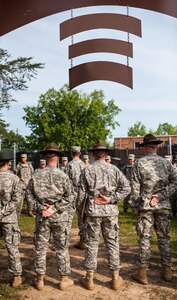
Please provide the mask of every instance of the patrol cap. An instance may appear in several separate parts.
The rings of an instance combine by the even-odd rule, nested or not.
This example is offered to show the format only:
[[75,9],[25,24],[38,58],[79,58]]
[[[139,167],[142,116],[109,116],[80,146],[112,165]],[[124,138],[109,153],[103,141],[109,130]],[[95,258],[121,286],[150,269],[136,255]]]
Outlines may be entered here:
[[23,155],[22,153],[20,157],[23,158],[27,158],[27,154],[24,153]]
[[64,161],[68,160],[68,157],[62,157],[62,161]]
[[172,156],[170,155],[165,155],[164,158],[170,161],[172,161]]
[[13,152],[11,151],[0,151],[0,161],[6,161],[13,160],[14,159],[13,154]]
[[46,160],[42,159],[40,159],[40,166],[42,164],[46,164]]
[[71,148],[71,152],[80,153],[81,151],[81,147],[79,146],[72,146]]
[[134,160],[135,159],[135,155],[133,154],[129,154],[128,157],[129,160]]
[[84,155],[83,157],[84,161],[85,159],[89,159],[89,156],[88,155]]

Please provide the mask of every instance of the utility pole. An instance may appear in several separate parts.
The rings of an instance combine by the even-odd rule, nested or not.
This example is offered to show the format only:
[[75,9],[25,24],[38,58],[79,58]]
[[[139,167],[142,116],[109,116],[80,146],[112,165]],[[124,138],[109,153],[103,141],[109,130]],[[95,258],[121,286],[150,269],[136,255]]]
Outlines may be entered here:
[[15,141],[13,145],[14,159],[14,166],[13,164],[14,167],[14,171],[16,167],[16,145]]

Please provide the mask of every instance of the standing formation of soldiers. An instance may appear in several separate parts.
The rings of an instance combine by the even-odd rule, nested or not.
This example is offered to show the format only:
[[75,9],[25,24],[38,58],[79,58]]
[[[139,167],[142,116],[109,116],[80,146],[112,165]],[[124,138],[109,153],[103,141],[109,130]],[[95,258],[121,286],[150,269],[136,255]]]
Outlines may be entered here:
[[[137,220],[136,228],[139,241],[138,269],[133,278],[141,284],[148,284],[147,269],[150,258],[150,245],[153,226],[156,232],[161,259],[163,279],[168,282],[172,280],[170,240],[170,197],[177,192],[177,172],[170,161],[157,155],[157,145],[163,142],[151,134],[147,134],[141,146],[144,150],[144,156],[135,162],[133,176],[130,181],[117,167],[106,161],[108,158],[109,150],[103,141],[97,141],[89,151],[95,161],[91,164],[85,164],[80,158],[81,150],[79,146],[71,146],[72,161],[66,164],[63,170],[58,168],[59,158],[64,155],[56,144],[50,143],[41,153],[44,158],[39,167],[35,172],[27,170],[26,163],[22,160],[21,164],[17,166],[16,172],[17,176],[9,169],[9,163],[12,159],[12,154],[8,152],[0,152],[0,225],[9,257],[9,271],[12,276],[12,287],[19,287],[22,283],[21,275],[22,269],[18,247],[20,242],[20,230],[18,224],[19,208],[22,203],[25,194],[30,210],[35,212],[36,217],[34,238],[35,250],[35,256],[36,288],[40,291],[44,287],[46,268],[46,256],[52,234],[55,247],[60,290],[65,290],[74,285],[74,280],[69,277],[70,271],[69,241],[72,222],[74,214],[77,211],[80,240],[79,244],[81,249],[85,248],[85,254],[84,267],[87,275],[81,279],[81,284],[88,290],[94,289],[94,274],[97,269],[97,257],[100,232],[103,236],[107,252],[108,264],[112,279],[112,289],[116,290],[122,285],[123,281],[119,273],[120,265],[119,246],[118,203],[131,195],[128,201]],[[22,184],[24,180],[20,174],[25,174],[24,178],[31,173],[25,192]]]

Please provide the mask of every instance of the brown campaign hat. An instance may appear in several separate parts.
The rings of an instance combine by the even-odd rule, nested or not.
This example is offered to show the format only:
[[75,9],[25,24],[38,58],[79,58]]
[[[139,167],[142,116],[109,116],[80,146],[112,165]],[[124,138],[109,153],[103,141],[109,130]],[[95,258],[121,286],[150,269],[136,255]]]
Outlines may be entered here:
[[93,152],[95,151],[102,150],[110,151],[110,149],[108,149],[106,143],[104,141],[100,140],[99,140],[92,146],[94,147],[88,150]]
[[0,161],[6,161],[13,160],[14,159],[13,152],[11,151],[0,151]]
[[163,141],[158,139],[153,135],[152,134],[148,134],[144,136],[143,143],[142,143],[138,146],[142,147],[149,144],[155,144],[155,145],[163,143]]
[[63,156],[64,155],[63,152],[61,152],[57,144],[53,143],[49,143],[44,150],[40,151],[41,154],[46,155],[51,154],[55,154],[59,156]]

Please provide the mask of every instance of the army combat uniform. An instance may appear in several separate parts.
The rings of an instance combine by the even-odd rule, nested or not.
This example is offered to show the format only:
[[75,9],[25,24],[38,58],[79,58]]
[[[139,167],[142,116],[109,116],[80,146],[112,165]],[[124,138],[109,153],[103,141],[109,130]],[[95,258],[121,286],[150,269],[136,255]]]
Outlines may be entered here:
[[[101,230],[105,242],[108,253],[108,265],[111,270],[117,270],[120,268],[119,245],[118,206],[117,204],[125,198],[130,192],[130,187],[128,181],[120,170],[112,164],[108,164],[103,160],[96,160],[94,163],[84,169],[81,174],[79,188],[79,192],[77,202],[77,209],[81,216],[84,207],[85,221],[85,228],[84,241],[86,249],[84,266],[87,272],[94,272],[97,268],[97,256],[100,232]],[[100,196],[98,195],[103,194],[110,198],[109,204],[103,205],[99,205],[95,204],[94,199]]]
[[[45,275],[46,271],[46,254],[48,249],[51,233],[53,237],[56,252],[57,262],[58,271],[60,275],[66,275],[70,273],[70,260],[68,250],[68,238],[69,234],[68,223],[68,206],[70,205],[71,197],[71,190],[70,181],[67,175],[56,167],[50,167],[48,166],[44,169],[38,169],[34,174],[28,186],[27,192],[27,196],[32,206],[35,205],[36,213],[35,240],[36,255],[35,260],[35,270],[37,274]],[[41,214],[45,207],[45,204],[50,204],[55,213],[52,216],[44,218]]]
[[[70,228],[71,230],[73,217],[76,211],[76,203],[78,192],[78,185],[79,179],[81,172],[86,166],[82,160],[80,159],[75,159],[75,158],[69,162],[65,168],[64,172],[69,176],[71,184],[72,189],[72,197],[73,199],[72,204],[69,209],[69,220]],[[80,231],[79,232],[80,237],[82,237],[82,222],[80,217],[78,214],[78,226]]]
[[[139,264],[148,265],[150,257],[150,245],[153,226],[157,235],[159,249],[161,257],[161,264],[171,266],[170,234],[170,203],[169,198],[177,188],[177,175],[171,163],[156,154],[149,154],[136,161],[134,169],[135,177],[133,183],[135,194],[135,200],[133,204],[134,208],[139,210],[136,229],[139,237]],[[151,197],[154,193],[159,196],[160,201],[155,207],[151,207],[150,203]]]
[[20,243],[20,239],[21,235],[18,223],[17,212],[17,208],[20,202],[21,192],[19,182],[19,178],[10,171],[4,171],[0,169],[0,223],[1,231],[4,237],[9,259],[9,272],[14,276],[12,277],[20,278],[20,283],[21,285],[21,279],[20,277],[22,272],[22,267],[20,259],[19,249],[18,248]]

